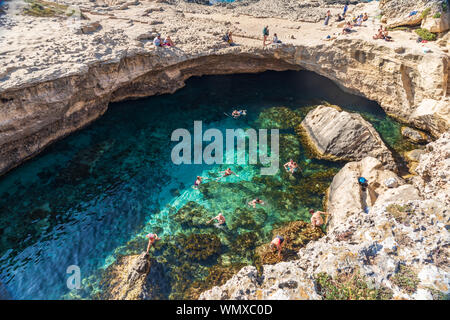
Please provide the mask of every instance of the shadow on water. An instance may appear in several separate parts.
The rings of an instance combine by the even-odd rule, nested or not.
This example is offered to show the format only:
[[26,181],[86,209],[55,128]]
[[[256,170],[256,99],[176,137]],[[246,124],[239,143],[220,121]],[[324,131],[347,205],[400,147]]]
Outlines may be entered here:
[[[343,92],[332,81],[310,72],[296,72],[267,72],[259,74],[196,77],[188,80],[184,88],[172,94],[112,104],[104,116],[88,127],[52,145],[38,156],[0,178],[0,282],[14,299],[59,299],[68,294],[66,268],[72,264],[81,267],[85,287],[104,268],[114,262],[118,255],[138,252],[145,248],[145,232],[155,231],[169,239],[159,253],[161,261],[173,261],[178,254],[177,245],[188,245],[178,234],[184,233],[188,236],[202,230],[209,234],[218,234],[223,249],[219,257],[215,257],[219,274],[226,272],[222,266],[225,260],[232,264],[251,263],[252,256],[238,248],[234,242],[236,237],[247,243],[250,253],[259,244],[268,240],[273,226],[299,219],[307,219],[306,212],[309,207],[320,207],[324,190],[342,164],[308,159],[292,128],[282,131],[280,162],[294,156],[304,169],[302,175],[291,181],[282,170],[274,177],[259,176],[259,166],[237,165],[231,167],[240,175],[220,182],[209,181],[199,192],[191,188],[197,174],[216,178],[223,165],[187,165],[175,166],[169,158],[174,143],[169,140],[174,129],[183,128],[193,131],[193,120],[203,120],[204,128],[213,127],[218,129],[256,127],[266,111],[282,106],[295,111],[298,117],[313,105],[325,101],[362,114],[371,122],[391,147],[400,141],[399,125],[387,117],[377,103]],[[204,209],[189,207],[187,213],[202,212],[200,220],[222,211],[226,213],[231,225],[235,227],[229,234],[193,224],[187,226],[183,219],[177,222],[175,215],[191,201]],[[261,221],[252,217],[253,213],[245,209],[247,201],[263,193],[269,205],[261,209]],[[234,108],[247,109],[248,117],[244,120],[235,120],[225,116],[223,112],[230,113]],[[211,267],[201,263],[197,267],[203,277],[207,277]],[[180,264],[172,273],[182,278],[185,266]],[[172,287],[181,285],[172,278]],[[193,283],[198,280],[191,269]],[[182,292],[187,288],[179,287],[177,291]]]

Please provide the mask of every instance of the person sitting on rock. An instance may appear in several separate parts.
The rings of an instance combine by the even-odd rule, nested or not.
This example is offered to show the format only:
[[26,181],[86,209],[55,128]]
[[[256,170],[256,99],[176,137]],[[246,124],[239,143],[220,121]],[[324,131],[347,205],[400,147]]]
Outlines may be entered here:
[[341,14],[337,14],[336,22],[340,22],[344,20],[344,18],[345,17],[341,16]]
[[383,28],[381,25],[377,32],[377,34],[373,36],[373,39],[377,40],[378,39],[384,39]]
[[277,35],[275,32],[273,39],[273,44],[278,44],[282,43],[282,41],[278,39]]
[[368,14],[366,13],[364,13],[363,17],[363,21],[367,21],[368,19]]
[[212,222],[213,220],[217,220],[218,221],[218,225],[221,225],[226,223],[225,217],[221,214],[223,213],[219,213],[218,215],[207,222],[208,224]]
[[224,171],[222,171],[218,173],[223,173],[223,175],[216,180],[218,180],[224,177],[225,177],[229,176],[233,174],[237,176],[238,178],[239,176],[235,173],[229,168],[228,168]]
[[272,249],[276,248],[278,251],[278,256],[281,260],[281,254],[282,246],[285,241],[285,240],[282,236],[278,235],[271,241],[270,245],[270,249]]
[[150,233],[145,236],[149,239],[149,240],[146,253],[148,253],[152,245],[158,240],[160,240],[160,238],[156,235],[158,234],[154,234]]
[[315,227],[317,226],[318,227],[322,226],[324,223],[322,216],[323,215],[327,216],[326,220],[328,220],[329,213],[320,211],[314,211],[314,209],[310,209],[309,212],[312,216],[311,217],[311,225]]
[[175,47],[174,43],[173,42],[170,37],[171,36],[167,36],[165,40],[164,41],[163,45],[166,46],[171,47]]
[[388,30],[386,26],[384,30],[385,31],[382,31],[385,41],[393,41],[391,36],[389,36]]
[[354,26],[362,26],[363,20],[363,19],[362,15],[358,16],[356,19],[356,24],[355,22]]
[[257,198],[253,200],[249,202],[248,201],[248,205],[254,207],[252,208],[256,208],[256,204],[264,205],[265,204],[264,201],[260,200],[262,199]]
[[367,179],[363,177],[359,177],[358,180],[358,184],[361,186],[362,190],[362,191],[366,191],[366,190],[368,187],[368,183]]
[[342,34],[348,34],[352,32],[352,26],[350,22],[347,22],[347,23],[342,32]]
[[162,47],[161,39],[160,35],[158,35],[154,38],[153,43],[154,45],[158,47]]

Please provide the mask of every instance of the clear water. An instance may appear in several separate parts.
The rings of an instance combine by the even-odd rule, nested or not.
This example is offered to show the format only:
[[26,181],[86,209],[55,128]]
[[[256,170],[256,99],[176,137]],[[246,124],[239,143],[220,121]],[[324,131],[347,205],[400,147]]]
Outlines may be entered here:
[[[205,127],[224,128],[272,127],[277,124],[267,115],[284,114],[289,110],[301,118],[309,108],[323,100],[364,114],[392,147],[400,141],[399,125],[387,117],[376,103],[343,92],[331,81],[309,72],[269,72],[251,75],[211,76],[190,79],[184,88],[171,95],[165,95],[113,104],[104,116],[88,127],[54,144],[41,154],[0,179],[0,293],[6,289],[8,297],[16,299],[94,298],[102,288],[98,284],[103,272],[121,254],[139,253],[146,248],[145,233],[154,232],[168,241],[178,234],[204,233],[217,234],[222,243],[220,256],[204,263],[191,264],[198,272],[178,281],[184,282],[203,278],[213,264],[227,266],[237,263],[252,264],[251,255],[234,253],[236,236],[252,232],[256,234],[255,245],[268,241],[273,226],[285,222],[307,218],[307,209],[311,207],[320,209],[323,193],[313,186],[327,186],[342,164],[308,159],[292,128],[285,127],[281,139],[281,164],[293,156],[304,169],[302,176],[291,180],[283,170],[273,177],[260,177],[258,165],[230,165],[238,175],[207,183],[199,190],[192,189],[192,185],[198,175],[215,178],[226,165],[173,165],[170,160],[170,152],[175,143],[170,141],[171,132],[178,127],[193,131],[193,120],[202,120]],[[173,218],[176,212],[191,200],[204,207],[206,219],[222,211],[227,219],[228,229],[224,231],[213,226],[187,226]],[[66,286],[68,265],[79,265],[83,281],[83,290],[71,293]],[[246,208],[246,203],[258,196],[268,203],[253,215],[252,223],[242,223],[239,208]],[[173,274],[179,271],[166,264],[167,289],[162,293],[162,298],[174,298],[172,288],[177,281]],[[249,110],[246,120],[235,120],[223,114],[232,110],[236,105]],[[163,248],[155,251],[154,255],[163,263],[169,258]]]

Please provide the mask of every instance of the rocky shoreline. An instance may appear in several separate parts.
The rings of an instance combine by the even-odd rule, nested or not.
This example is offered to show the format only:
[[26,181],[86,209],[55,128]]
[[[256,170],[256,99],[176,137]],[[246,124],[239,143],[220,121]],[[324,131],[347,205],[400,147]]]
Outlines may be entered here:
[[[368,35],[340,36],[332,42],[310,37],[295,39],[302,36],[292,30],[294,21],[285,20],[278,28],[294,36],[284,45],[263,48],[257,36],[244,29],[244,22],[234,26],[225,20],[234,18],[229,10],[220,6],[207,7],[195,4],[183,4],[182,11],[177,6],[163,3],[141,2],[129,5],[126,10],[112,9],[103,17],[86,2],[82,11],[87,20],[80,20],[80,24],[73,34],[56,39],[49,30],[68,26],[63,18],[41,18],[22,16],[10,30],[8,40],[1,38],[7,45],[0,54],[5,58],[0,70],[0,108],[4,111],[0,120],[0,175],[43,150],[46,146],[95,120],[105,112],[109,102],[173,92],[182,86],[187,78],[200,75],[260,72],[267,70],[310,70],[331,79],[344,90],[377,101],[387,114],[403,122],[431,133],[436,137],[449,127],[448,105],[449,101],[448,83],[449,58],[446,47],[433,46],[432,52],[424,53],[418,48],[408,47],[401,43],[387,43],[371,41]],[[156,32],[166,33],[183,27],[185,31],[176,33],[177,47],[172,49],[154,47],[151,42]],[[221,41],[220,36],[228,28],[234,28],[238,46],[230,47]],[[35,40],[14,34],[27,28],[33,22],[31,30],[43,33]],[[262,21],[248,16],[249,29],[257,22],[258,30]],[[152,24],[152,17],[158,17],[162,23]],[[188,35],[200,33],[202,38],[194,38]],[[217,11],[218,18],[206,15]],[[335,30],[320,31],[327,35]],[[314,27],[322,29],[319,23]],[[47,36],[52,42],[45,42]],[[297,22],[300,30],[304,27]]]
[[[298,259],[274,264],[270,257],[258,268],[247,265],[225,283],[200,294],[200,299],[317,299],[342,298],[346,289],[355,278],[365,285],[350,298],[434,299],[450,293],[448,232],[450,200],[449,180],[450,164],[450,63],[448,34],[445,29],[445,15],[437,21],[424,17],[414,22],[402,20],[411,7],[426,10],[427,3],[404,0],[380,1],[381,19],[368,22],[369,26],[349,35],[338,35],[326,42],[323,37],[341,31],[336,23],[326,28],[319,21],[328,8],[340,13],[341,2],[319,1],[309,4],[304,1],[294,4],[287,0],[270,1],[266,0],[210,6],[179,1],[116,1],[112,4],[78,0],[70,5],[58,0],[61,10],[74,10],[80,17],[72,19],[69,15],[31,16],[23,13],[25,3],[17,6],[10,5],[5,14],[10,14],[0,52],[0,176],[44,150],[50,144],[98,119],[108,110],[108,103],[174,92],[183,87],[186,80],[193,76],[292,70],[309,70],[333,80],[344,91],[376,101],[388,115],[412,127],[423,130],[437,140],[428,144],[423,151],[410,154],[413,164],[411,177],[402,178],[397,175],[395,160],[374,129],[360,117],[326,106],[312,110],[300,124],[319,158],[350,161],[334,178],[328,191],[326,206],[331,215],[326,235],[292,249],[298,250]],[[138,299],[153,298],[146,292],[148,275],[152,262],[147,255],[124,257],[112,272],[110,299]],[[397,41],[391,42],[372,40],[373,31],[383,19],[387,25],[398,26],[426,23],[440,30],[439,41],[427,44],[427,52],[402,30],[395,30],[390,33]],[[259,33],[266,20],[283,38],[283,44],[263,48]],[[157,33],[170,34],[177,44],[175,48],[156,48],[151,42]],[[378,10],[377,3],[351,5],[349,13]],[[219,38],[226,30],[233,30],[238,46],[230,47]],[[424,143],[428,137],[409,128],[403,134]],[[370,187],[363,191],[357,182],[359,176],[367,177]],[[319,131],[324,123],[335,123],[334,130]],[[392,12],[397,5],[406,5],[402,15]],[[348,149],[346,143],[349,139],[361,147]],[[342,296],[334,296],[330,292],[340,292]]]

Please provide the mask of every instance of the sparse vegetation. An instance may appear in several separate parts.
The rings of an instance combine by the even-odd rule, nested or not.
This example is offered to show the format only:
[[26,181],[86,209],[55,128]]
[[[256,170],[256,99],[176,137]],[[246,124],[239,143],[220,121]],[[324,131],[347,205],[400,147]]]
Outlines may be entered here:
[[432,33],[426,29],[420,28],[418,29],[416,29],[415,32],[423,39],[428,41],[432,41],[436,40],[436,34]]
[[412,269],[412,268],[404,265],[400,265],[399,268],[398,272],[393,276],[392,275],[391,282],[392,282],[396,285],[401,288],[409,294],[411,294],[415,292],[420,281],[417,275]]
[[433,17],[433,18],[437,19],[441,17],[441,13],[439,12],[438,12],[434,14]]
[[326,300],[388,300],[392,298],[393,294],[391,290],[385,287],[376,288],[372,285],[361,275],[359,270],[352,270],[350,273],[340,272],[334,280],[331,276],[324,272],[318,273],[315,277],[316,284],[319,292]]
[[73,15],[74,11],[70,14],[66,13],[68,6],[52,2],[45,1],[39,0],[25,0],[28,2],[28,6],[23,9],[23,14],[39,17],[53,17],[62,15]]
[[423,19],[430,13],[431,9],[432,8],[428,8],[424,10],[421,14],[422,19]]

